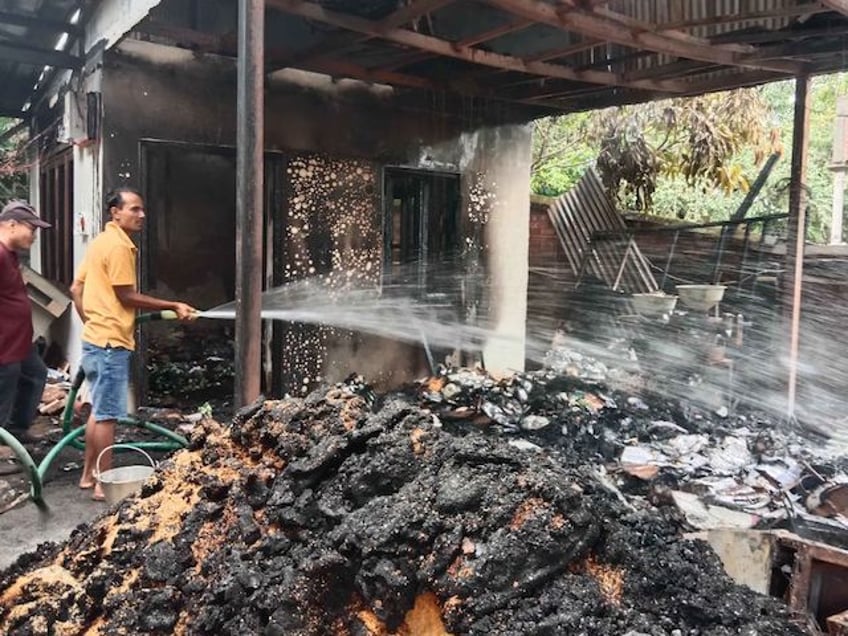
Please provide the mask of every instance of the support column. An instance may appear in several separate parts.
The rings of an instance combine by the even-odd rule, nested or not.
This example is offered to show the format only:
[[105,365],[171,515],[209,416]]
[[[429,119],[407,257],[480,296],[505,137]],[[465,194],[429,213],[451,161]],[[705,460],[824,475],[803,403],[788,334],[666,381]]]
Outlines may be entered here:
[[796,77],[795,103],[789,199],[789,210],[786,265],[786,284],[783,289],[783,308],[788,309],[789,329],[787,416],[791,417],[795,414],[798,374],[802,288],[806,226],[806,199],[805,190],[807,160],[808,156],[809,106],[810,99],[809,90],[810,80],[808,74]]
[[238,0],[237,122],[236,207],[236,307],[235,330],[235,387],[234,404],[239,408],[255,400],[260,395],[262,259],[264,108],[264,0]]

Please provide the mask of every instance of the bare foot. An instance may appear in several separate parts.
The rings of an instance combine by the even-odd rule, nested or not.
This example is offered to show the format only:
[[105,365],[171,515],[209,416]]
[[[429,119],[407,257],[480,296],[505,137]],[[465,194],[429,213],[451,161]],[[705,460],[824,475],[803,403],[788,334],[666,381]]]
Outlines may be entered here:
[[94,488],[96,484],[94,480],[89,480],[82,478],[79,483],[79,488],[85,490]]
[[94,490],[90,498],[95,501],[105,501],[105,495],[102,491],[99,486],[95,486]]

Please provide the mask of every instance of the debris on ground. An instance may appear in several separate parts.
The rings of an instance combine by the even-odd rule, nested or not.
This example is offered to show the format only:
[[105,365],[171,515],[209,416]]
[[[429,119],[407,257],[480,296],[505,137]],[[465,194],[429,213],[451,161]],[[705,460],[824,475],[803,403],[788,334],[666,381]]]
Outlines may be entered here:
[[[612,373],[603,365],[578,353],[559,352],[560,371],[544,370],[496,380],[479,371],[449,371],[420,385],[422,399],[451,427],[470,426],[541,448],[557,449],[571,462],[604,464],[623,493],[640,498],[654,497],[680,491],[698,496],[703,506],[743,513],[724,515],[748,527],[776,527],[792,518],[813,515],[835,519],[848,535],[848,461],[777,423],[772,416],[756,412],[719,413],[686,409],[676,400],[644,390],[638,395],[605,384]],[[691,506],[683,506],[683,512],[692,512]],[[690,501],[681,495],[676,501]]]
[[[674,506],[632,506],[597,466],[618,459],[624,440],[650,436],[648,415],[621,397],[575,382],[573,378],[537,380],[522,376],[499,382],[470,373],[434,379],[420,386],[421,396],[407,394],[377,397],[357,378],[305,397],[256,404],[238,414],[229,427],[204,418],[194,429],[191,448],[169,459],[137,494],[77,531],[63,545],[44,545],[0,574],[0,629],[5,633],[181,633],[297,635],[328,634],[645,634],[658,635],[803,634],[782,603],[733,584],[706,543],[681,539],[682,518]],[[528,450],[509,443],[523,440]]]

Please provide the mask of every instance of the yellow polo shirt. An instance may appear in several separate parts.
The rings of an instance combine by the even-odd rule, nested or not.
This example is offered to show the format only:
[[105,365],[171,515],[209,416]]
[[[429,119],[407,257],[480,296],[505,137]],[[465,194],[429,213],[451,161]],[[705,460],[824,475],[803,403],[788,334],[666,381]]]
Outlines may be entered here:
[[87,318],[82,335],[83,341],[102,347],[109,345],[134,350],[135,346],[134,331],[135,309],[122,305],[113,287],[130,285],[136,290],[136,247],[128,235],[115,223],[111,221],[106,224],[104,231],[93,240],[76,274],[76,279],[84,284],[82,297],[83,309]]

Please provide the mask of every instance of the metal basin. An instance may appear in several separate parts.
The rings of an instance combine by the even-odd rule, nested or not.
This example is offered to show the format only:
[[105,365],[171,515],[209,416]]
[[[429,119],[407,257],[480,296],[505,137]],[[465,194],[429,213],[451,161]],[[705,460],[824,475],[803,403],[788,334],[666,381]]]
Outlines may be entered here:
[[651,293],[637,293],[630,296],[634,311],[639,314],[644,316],[653,317],[660,316],[672,312],[676,305],[678,298],[679,297],[656,292]]
[[722,285],[677,285],[676,290],[679,296],[680,302],[689,309],[700,311],[707,311],[714,308],[722,299],[727,286]]
[[[143,483],[154,473],[156,464],[152,458],[143,450],[129,444],[117,444],[106,448],[98,455],[95,468],[95,476],[102,488],[106,502],[110,505],[117,503],[127,496],[140,490]],[[119,467],[103,471],[99,470],[101,458],[106,451],[120,447],[126,448],[141,453],[148,461],[150,465],[138,465]]]

